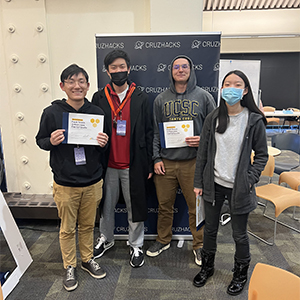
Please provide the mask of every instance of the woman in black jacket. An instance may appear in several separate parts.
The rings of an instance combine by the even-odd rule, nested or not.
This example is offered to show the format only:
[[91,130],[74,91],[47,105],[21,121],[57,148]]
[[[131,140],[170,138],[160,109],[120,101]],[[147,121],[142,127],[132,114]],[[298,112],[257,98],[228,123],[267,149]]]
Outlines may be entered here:
[[[202,195],[204,201],[205,215],[204,244],[201,252],[202,260],[202,269],[195,277],[192,283],[197,287],[203,287],[207,280],[214,272],[214,262],[217,245],[216,244],[220,213],[224,200],[228,199],[231,215],[231,223],[236,249],[234,259],[234,271],[233,278],[226,292],[231,295],[236,295],[240,294],[247,280],[247,272],[250,260],[249,242],[247,232],[247,225],[249,213],[256,208],[257,204],[254,185],[259,180],[260,174],[268,160],[266,133],[265,129],[266,119],[255,103],[249,81],[243,72],[235,70],[228,73],[223,79],[221,93],[220,106],[207,116],[202,132],[197,157],[194,184],[195,196]],[[250,159],[252,150],[254,151],[254,159],[252,164]]]

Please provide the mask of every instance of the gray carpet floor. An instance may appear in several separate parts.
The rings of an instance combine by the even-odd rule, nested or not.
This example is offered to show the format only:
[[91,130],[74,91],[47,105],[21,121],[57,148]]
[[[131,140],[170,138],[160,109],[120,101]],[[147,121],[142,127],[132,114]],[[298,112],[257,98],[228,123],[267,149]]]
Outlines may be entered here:
[[[62,286],[63,269],[59,246],[57,221],[43,220],[17,220],[26,243],[33,258],[33,262],[21,279],[19,283],[7,299],[12,300],[31,299],[29,300],[80,299],[130,300],[153,299],[231,299],[233,298],[225,293],[232,276],[234,245],[232,240],[230,222],[224,226],[220,226],[218,238],[218,251],[216,257],[216,269],[215,273],[203,288],[197,288],[192,285],[193,278],[200,269],[194,262],[191,241],[186,241],[181,249],[177,247],[177,241],[172,241],[170,249],[165,251],[155,258],[146,257],[144,266],[134,269],[129,264],[129,249],[125,241],[116,241],[115,246],[106,252],[103,257],[97,260],[107,273],[105,279],[97,280],[78,267],[77,271],[79,282],[78,288],[72,292],[66,292]],[[300,276],[300,234],[279,225],[277,238],[275,246],[269,246],[250,236],[252,260],[249,272],[249,277],[256,263],[261,262],[282,268]],[[249,221],[249,228],[267,238],[272,236],[273,222],[261,216],[262,208],[258,207],[251,215]],[[15,264],[1,232],[0,237],[0,256],[1,270],[13,270]],[[300,230],[300,222],[291,220],[292,210],[287,210],[282,215],[281,219],[294,225]],[[244,291],[234,299],[247,299],[248,283]],[[146,250],[153,241],[146,240],[144,246]],[[98,234],[98,230],[95,230],[95,238]],[[273,213],[272,206],[268,212]],[[77,265],[80,266],[80,258]]]

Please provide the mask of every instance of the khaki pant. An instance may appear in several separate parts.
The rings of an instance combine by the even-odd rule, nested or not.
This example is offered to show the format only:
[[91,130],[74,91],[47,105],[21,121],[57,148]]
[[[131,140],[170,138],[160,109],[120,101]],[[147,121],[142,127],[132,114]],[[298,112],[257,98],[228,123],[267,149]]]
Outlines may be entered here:
[[176,192],[179,184],[182,191],[188,207],[189,213],[189,224],[190,230],[193,236],[193,249],[195,250],[203,246],[203,226],[198,232],[196,229],[196,199],[194,191],[194,176],[196,159],[178,161],[174,161],[163,159],[165,170],[165,175],[156,175],[155,173],[154,180],[159,206],[157,229],[158,234],[157,241],[163,244],[167,244],[171,241],[172,237],[173,213],[173,208],[176,196]]
[[95,184],[85,187],[71,187],[63,186],[53,183],[53,195],[58,211],[58,215],[61,220],[61,223],[59,236],[63,262],[65,268],[70,265],[76,267],[77,263],[76,254],[76,223],[78,223],[78,241],[80,254],[82,262],[86,262],[93,257],[93,239],[96,210],[102,198],[102,190],[103,180],[101,180]]

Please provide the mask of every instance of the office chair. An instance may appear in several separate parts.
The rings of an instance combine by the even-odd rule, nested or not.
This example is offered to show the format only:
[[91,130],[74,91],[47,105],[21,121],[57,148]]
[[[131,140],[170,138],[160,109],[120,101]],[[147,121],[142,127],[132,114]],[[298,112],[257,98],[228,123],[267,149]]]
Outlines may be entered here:
[[[284,133],[273,135],[271,138],[271,144],[272,146],[281,150],[289,150],[296,153],[296,154],[300,155],[300,140],[300,135],[294,133],[286,132],[288,133]],[[276,161],[275,166],[275,170],[273,171],[277,174],[280,174],[285,171],[290,171],[296,168],[300,165],[300,156],[299,157],[298,162],[280,162]]]
[[[274,230],[273,241],[270,242],[248,230],[248,233],[263,242],[271,246],[275,243],[276,236],[277,230],[277,223],[289,228],[299,233],[300,233],[300,230],[285,223],[278,220],[279,215],[285,210],[290,207],[299,206],[300,208],[300,192],[286,187],[271,183],[265,185],[259,186],[255,188],[257,197],[266,200],[266,203],[263,212],[263,216],[269,219],[274,221]],[[265,176],[272,177],[274,173],[275,160],[273,156],[269,156],[269,158],[265,168],[260,176]],[[266,211],[268,202],[273,202],[275,209],[275,218],[266,215]]]
[[257,263],[254,269],[250,279],[248,293],[248,300],[300,300],[300,278],[294,274],[285,270],[269,265],[261,263]]
[[[268,125],[279,125],[280,119],[275,117],[266,117],[266,118]],[[273,112],[277,109],[275,107],[269,106],[264,106],[263,108],[264,112]]]

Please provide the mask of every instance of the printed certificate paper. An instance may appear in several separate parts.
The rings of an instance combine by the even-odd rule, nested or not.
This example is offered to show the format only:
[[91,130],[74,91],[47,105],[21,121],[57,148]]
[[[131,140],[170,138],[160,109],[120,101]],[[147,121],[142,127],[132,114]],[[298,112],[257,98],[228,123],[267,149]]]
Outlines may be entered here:
[[71,144],[90,145],[98,145],[97,139],[96,139],[99,132],[103,132],[104,117],[103,115],[83,114],[69,113],[63,112],[63,129],[65,129],[65,139],[63,143]]
[[196,198],[196,227],[198,231],[205,223],[205,218],[204,205],[204,201],[202,197],[203,196],[198,195]]
[[160,123],[159,125],[160,135],[161,147],[164,148],[175,148],[186,147],[188,146],[184,139],[187,137],[194,136],[193,121],[191,120],[187,120],[189,121],[180,121],[168,122]]

